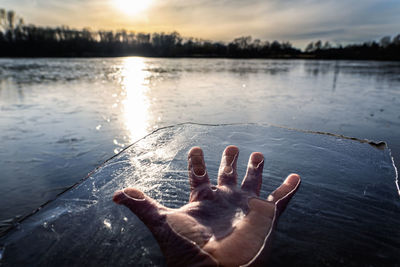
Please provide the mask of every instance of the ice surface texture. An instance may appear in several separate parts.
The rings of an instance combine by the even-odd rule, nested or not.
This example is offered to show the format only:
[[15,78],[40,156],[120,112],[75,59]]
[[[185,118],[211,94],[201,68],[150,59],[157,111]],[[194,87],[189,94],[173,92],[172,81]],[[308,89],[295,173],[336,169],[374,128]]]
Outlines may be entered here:
[[165,265],[165,261],[152,235],[136,216],[127,209],[112,202],[113,191],[127,187],[136,187],[168,207],[179,207],[187,202],[189,197],[189,186],[187,176],[187,153],[191,146],[201,146],[205,154],[205,159],[211,182],[215,184],[222,150],[228,145],[233,144],[240,148],[238,164],[239,184],[244,176],[249,155],[254,151],[263,152],[265,159],[261,197],[265,197],[278,186],[289,173],[300,173],[303,184],[281,217],[276,232],[270,261],[272,266],[328,266],[342,264],[346,266],[399,266],[398,251],[400,244],[400,204],[396,184],[396,171],[388,149],[382,145],[378,147],[354,140],[322,134],[309,133],[265,125],[246,124],[242,125],[209,125],[183,124],[158,130],[137,142],[95,170],[88,178],[47,205],[0,239],[1,256],[1,266],[23,265],[28,266],[78,266]]

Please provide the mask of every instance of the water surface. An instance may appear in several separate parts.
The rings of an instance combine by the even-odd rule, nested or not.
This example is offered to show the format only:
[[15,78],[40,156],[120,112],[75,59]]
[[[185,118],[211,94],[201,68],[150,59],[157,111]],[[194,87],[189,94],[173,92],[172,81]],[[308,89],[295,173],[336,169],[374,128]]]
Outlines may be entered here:
[[138,138],[162,126],[188,121],[211,123],[260,122],[308,130],[323,131],[361,138],[387,141],[397,163],[400,153],[400,63],[363,61],[242,60],[220,59],[171,59],[130,57],[126,58],[90,59],[0,59],[0,184],[0,220],[8,220],[27,213],[80,179],[102,162],[119,151]]

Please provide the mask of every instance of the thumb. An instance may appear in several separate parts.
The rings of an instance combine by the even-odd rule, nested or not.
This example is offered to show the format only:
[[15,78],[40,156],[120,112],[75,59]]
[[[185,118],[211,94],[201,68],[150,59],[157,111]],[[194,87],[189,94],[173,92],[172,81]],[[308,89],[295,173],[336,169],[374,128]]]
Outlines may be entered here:
[[121,204],[129,208],[141,220],[149,227],[155,226],[161,224],[164,220],[165,216],[161,212],[168,209],[163,206],[153,199],[144,194],[143,192],[135,188],[124,188],[126,189],[116,191],[113,197],[113,201],[118,204]]
[[272,202],[276,204],[278,210],[278,214],[282,214],[293,195],[295,194],[299,187],[301,182],[301,177],[297,174],[290,174],[280,186],[273,192],[269,195],[267,200]]

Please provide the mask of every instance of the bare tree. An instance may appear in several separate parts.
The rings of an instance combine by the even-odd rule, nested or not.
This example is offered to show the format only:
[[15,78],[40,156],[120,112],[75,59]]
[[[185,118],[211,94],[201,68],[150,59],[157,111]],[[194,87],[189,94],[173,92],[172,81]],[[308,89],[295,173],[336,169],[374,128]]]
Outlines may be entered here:
[[380,41],[380,45],[385,48],[390,45],[391,40],[391,36],[385,36],[381,38]]

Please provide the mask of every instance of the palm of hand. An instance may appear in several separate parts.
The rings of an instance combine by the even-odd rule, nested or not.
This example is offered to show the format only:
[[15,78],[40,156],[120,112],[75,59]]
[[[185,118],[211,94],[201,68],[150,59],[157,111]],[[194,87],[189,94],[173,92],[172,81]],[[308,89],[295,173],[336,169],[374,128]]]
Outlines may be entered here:
[[267,251],[270,245],[271,233],[276,223],[277,219],[300,184],[300,177],[294,174],[290,175],[281,186],[277,189],[265,200],[258,198],[261,186],[264,160],[262,154],[257,152],[250,156],[247,172],[240,189],[236,186],[237,182],[236,166],[238,154],[238,147],[230,146],[224,150],[218,177],[218,186],[211,186],[206,170],[202,150],[197,147],[191,149],[188,158],[189,179],[191,187],[190,202],[179,209],[171,209],[161,205],[138,190],[133,188],[129,188],[116,192],[113,199],[116,203],[125,205],[140,218],[153,233],[167,259],[168,264],[174,266],[180,265],[185,266],[236,266],[252,264],[256,265],[261,255]]

